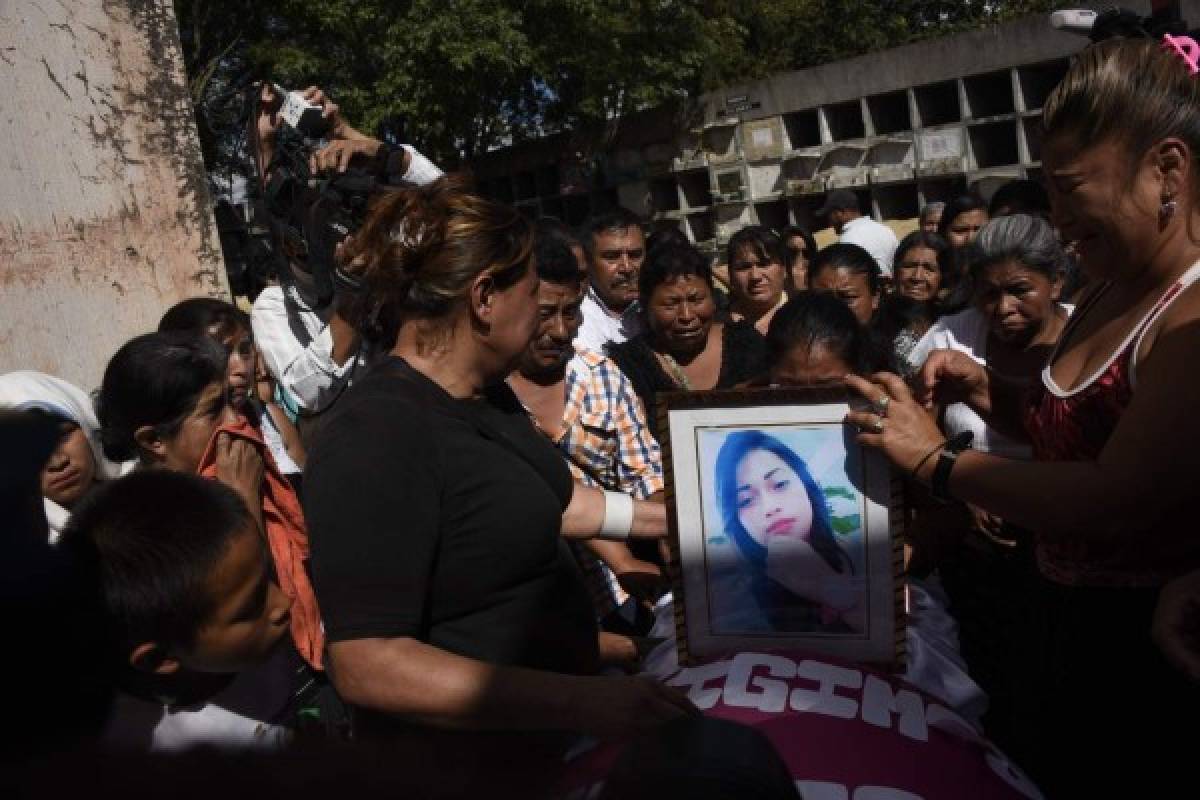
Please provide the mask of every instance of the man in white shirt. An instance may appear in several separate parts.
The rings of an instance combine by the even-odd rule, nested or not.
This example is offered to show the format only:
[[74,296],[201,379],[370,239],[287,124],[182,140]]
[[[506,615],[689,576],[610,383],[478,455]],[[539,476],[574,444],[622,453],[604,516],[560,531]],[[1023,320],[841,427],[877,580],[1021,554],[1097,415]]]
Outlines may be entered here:
[[645,241],[640,219],[630,211],[619,207],[613,211],[592,218],[585,226],[583,242],[588,262],[589,285],[582,304],[583,321],[576,339],[577,344],[597,353],[604,353],[605,344],[623,342],[640,334],[643,329],[641,311],[638,301],[638,283],[642,261],[645,256]]
[[829,193],[825,203],[817,213],[817,217],[826,217],[839,235],[839,242],[855,244],[866,250],[876,261],[883,275],[890,279],[893,273],[893,257],[898,245],[897,238],[891,228],[861,214],[858,197],[848,189],[835,189]]
[[[255,342],[269,370],[302,417],[312,417],[328,409],[353,379],[368,354],[355,327],[339,312],[344,299],[340,294],[329,308],[314,310],[302,298],[312,296],[311,275],[297,264],[292,265],[295,286],[268,286],[256,298],[250,315]],[[332,142],[312,157],[312,171],[343,171],[353,158],[375,166],[387,182],[402,185],[425,185],[442,176],[442,171],[408,144],[391,150],[384,143],[353,130],[339,115],[337,106],[316,87],[304,90],[306,100],[322,107]],[[269,164],[280,122],[278,116],[279,98],[268,84],[264,88],[258,127],[260,163]]]

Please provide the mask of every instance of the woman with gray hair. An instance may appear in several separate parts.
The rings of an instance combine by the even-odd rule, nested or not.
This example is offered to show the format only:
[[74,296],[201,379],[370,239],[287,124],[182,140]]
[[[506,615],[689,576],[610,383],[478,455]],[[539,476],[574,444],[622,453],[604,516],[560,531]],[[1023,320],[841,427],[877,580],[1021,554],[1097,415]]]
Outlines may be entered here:
[[[1027,535],[996,517],[969,505],[924,508],[920,523],[927,538],[938,543],[932,555],[959,626],[962,651],[971,675],[990,697],[990,709],[984,723],[990,737],[1011,750],[1021,750],[1014,734],[1028,710],[1023,708],[1028,658],[1038,622],[1029,600],[1036,574]],[[908,356],[914,370],[919,370],[932,350],[955,349],[1013,382],[1033,383],[1063,331],[1071,308],[1059,302],[1067,260],[1055,232],[1043,218],[1020,214],[989,221],[966,251],[969,272],[971,305],[964,311],[939,319]],[[1031,445],[997,432],[965,404],[953,404],[942,409],[941,428],[947,437],[971,430],[976,449],[1009,458],[1032,459]]]
[[[1032,383],[1056,343],[1071,309],[1059,302],[1067,259],[1050,224],[1041,218],[1028,215],[1016,215],[994,219],[985,225],[968,251],[972,305],[962,312],[939,319],[908,356],[913,368],[919,370],[929,353],[938,349],[956,349],[1009,378]],[[970,429],[975,435],[974,448],[1008,457],[1030,458],[1030,446],[991,429],[963,403],[946,407],[944,426],[949,436]]]

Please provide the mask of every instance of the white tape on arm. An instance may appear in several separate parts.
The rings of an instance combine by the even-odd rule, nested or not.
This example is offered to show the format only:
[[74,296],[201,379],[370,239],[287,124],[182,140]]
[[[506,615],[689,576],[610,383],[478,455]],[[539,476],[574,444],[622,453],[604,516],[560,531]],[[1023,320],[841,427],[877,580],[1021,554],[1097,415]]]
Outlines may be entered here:
[[604,519],[598,535],[600,539],[623,541],[629,538],[633,526],[634,514],[634,500],[630,495],[619,492],[604,491],[605,509]]

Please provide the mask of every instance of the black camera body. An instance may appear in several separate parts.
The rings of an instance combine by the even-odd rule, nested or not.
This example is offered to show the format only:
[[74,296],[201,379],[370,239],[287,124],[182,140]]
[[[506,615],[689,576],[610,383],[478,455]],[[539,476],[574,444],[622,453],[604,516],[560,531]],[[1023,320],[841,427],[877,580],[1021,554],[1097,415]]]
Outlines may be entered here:
[[290,300],[306,310],[321,310],[331,304],[337,291],[358,291],[359,284],[337,267],[335,258],[336,246],[363,223],[371,195],[380,188],[376,176],[356,167],[327,178],[311,174],[308,169],[308,157],[313,151],[313,145],[288,141],[282,136],[275,157],[267,169],[267,181],[260,202],[256,204],[269,227],[276,245],[275,272]]
[[306,102],[299,93],[274,86],[283,99],[279,114],[284,123],[280,128],[271,162],[259,164],[255,125],[259,114],[260,90],[257,85],[245,89],[240,123],[249,134],[252,168],[247,170],[244,205],[221,199],[214,212],[233,292],[253,298],[272,278],[277,278],[290,302],[303,310],[319,311],[330,306],[338,292],[360,292],[362,284],[336,267],[336,246],[364,222],[371,196],[385,186],[372,172],[354,166],[330,177],[311,173],[309,166],[310,157],[325,144],[320,138],[327,128],[319,107]]

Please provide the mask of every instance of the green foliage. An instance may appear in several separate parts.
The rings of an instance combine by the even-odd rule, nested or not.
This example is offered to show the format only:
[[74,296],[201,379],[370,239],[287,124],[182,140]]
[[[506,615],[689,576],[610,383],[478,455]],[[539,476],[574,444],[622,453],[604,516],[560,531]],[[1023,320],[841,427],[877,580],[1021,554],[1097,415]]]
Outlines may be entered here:
[[857,494],[851,490],[844,487],[828,486],[822,489],[827,498],[831,500],[837,498],[854,501],[858,498]]
[[407,137],[440,162],[451,165],[503,143],[567,128],[585,136],[603,134],[620,115],[727,84],[756,79],[778,71],[809,66],[1064,5],[1044,0],[967,0],[963,2],[818,0],[348,0],[175,0],[190,86],[210,168],[219,156],[222,131],[213,99],[252,77],[267,76],[291,88],[317,84],[330,91],[353,125],[369,132],[382,122],[404,118]]
[[834,533],[838,535],[845,536],[860,530],[861,526],[861,515],[856,514],[841,516],[831,516],[831,523]]

